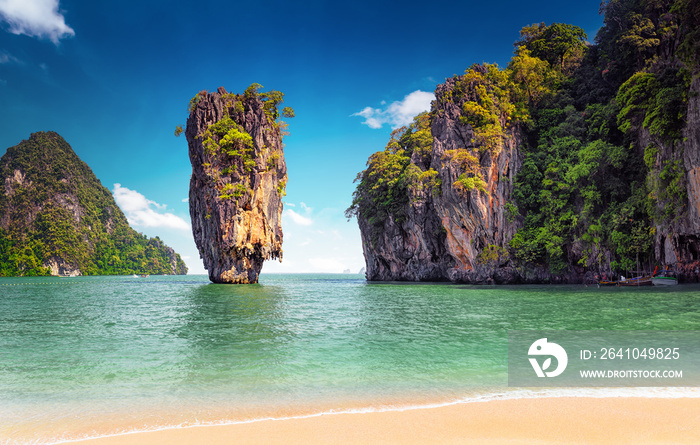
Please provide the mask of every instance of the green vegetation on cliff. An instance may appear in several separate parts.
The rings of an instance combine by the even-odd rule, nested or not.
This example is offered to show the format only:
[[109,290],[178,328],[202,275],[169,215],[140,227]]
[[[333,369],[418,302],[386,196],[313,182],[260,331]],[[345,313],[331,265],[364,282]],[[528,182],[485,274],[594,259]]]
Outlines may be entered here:
[[[222,97],[224,105],[224,117],[206,128],[194,137],[201,139],[205,154],[205,161],[202,165],[211,179],[216,182],[220,192],[219,197],[223,201],[247,196],[252,193],[251,178],[255,175],[256,163],[256,156],[253,138],[239,122],[243,122],[247,113],[254,109],[261,102],[265,117],[272,128],[279,129],[284,136],[287,124],[279,118],[294,118],[296,113],[289,105],[280,110],[285,94],[276,90],[261,92],[262,85],[254,82],[241,94],[223,92]],[[191,114],[200,102],[208,96],[208,91],[202,90],[191,99],[188,105],[188,110]],[[276,167],[279,154],[272,154],[268,160],[266,167],[269,171]],[[175,131],[175,136],[180,136],[185,130],[178,124]],[[285,195],[286,182],[280,182],[280,194]],[[224,168],[219,167],[226,164]]]
[[374,230],[380,230],[384,220],[391,217],[400,224],[405,218],[408,205],[411,199],[417,199],[420,192],[440,193],[440,181],[435,170],[426,166],[429,162],[433,140],[430,130],[430,113],[422,113],[415,117],[413,123],[406,127],[398,128],[392,132],[391,138],[384,151],[378,152],[370,156],[367,169],[357,175],[358,184],[351,207],[346,210],[346,216],[368,215],[368,222]]
[[[515,201],[524,225],[510,243],[515,258],[521,263],[547,266],[555,274],[573,265],[600,270],[623,271],[635,270],[638,263],[646,264],[654,261],[655,226],[669,222],[682,214],[686,202],[682,154],[678,146],[684,124],[690,80],[697,58],[697,31],[698,7],[690,1],[611,0],[602,4],[605,21],[594,46],[540,51],[539,39],[531,37],[530,27],[524,29],[518,47],[540,57],[547,65],[543,77],[559,78],[559,84],[529,108],[534,121],[528,129],[524,163],[515,186]],[[534,34],[545,35],[554,26],[537,25]],[[687,56],[679,56],[678,47],[688,48]],[[566,53],[579,60],[566,62]],[[660,147],[666,147],[663,156]]]
[[[414,179],[428,173],[430,165],[418,156],[407,141],[418,130],[431,134],[430,124],[436,114],[455,109],[465,133],[474,135],[461,148],[446,150],[444,159],[458,175],[451,185],[469,200],[469,193],[487,193],[484,180],[487,166],[513,132],[523,138],[517,145],[521,163],[510,202],[505,202],[508,222],[519,228],[506,246],[488,246],[478,259],[490,258],[496,251],[517,268],[543,268],[554,274],[588,271],[625,272],[655,261],[654,245],[657,227],[670,224],[684,215],[687,207],[686,181],[682,146],[691,81],[700,68],[700,3],[692,0],[607,0],[600,5],[605,21],[593,45],[586,42],[587,36],[581,28],[565,24],[536,24],[524,27],[509,65],[502,69],[495,65],[475,65],[438,89],[436,102],[442,106],[420,116],[415,123],[394,133],[386,149],[371,156],[365,171],[361,172],[348,216],[359,215],[377,232],[388,218],[400,221],[422,183]],[[428,137],[420,150],[429,154],[433,148]]]
[[0,176],[5,187],[0,193],[0,276],[31,276],[55,273],[71,273],[79,271],[84,275],[133,274],[185,274],[187,269],[180,256],[156,237],[149,239],[133,230],[116,204],[109,190],[104,187],[85,163],[80,160],[63,138],[52,132],[39,132],[14,147],[10,147],[0,161]]

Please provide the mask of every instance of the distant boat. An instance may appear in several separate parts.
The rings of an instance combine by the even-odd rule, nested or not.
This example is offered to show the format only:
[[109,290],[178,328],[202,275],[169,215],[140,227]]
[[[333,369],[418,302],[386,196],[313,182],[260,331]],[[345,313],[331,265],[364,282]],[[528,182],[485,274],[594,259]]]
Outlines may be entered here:
[[668,275],[663,275],[664,270],[661,275],[656,275],[656,269],[653,274],[649,275],[632,278],[626,278],[621,276],[619,281],[610,281],[602,280],[598,281],[598,287],[605,286],[640,286],[663,285],[673,285],[677,284],[676,278]]
[[143,278],[147,278],[150,276],[147,274],[141,274],[140,277]]
[[653,285],[660,286],[673,285],[677,285],[678,283],[677,278],[673,277],[664,276],[660,276],[658,277],[653,277],[652,280]]
[[652,276],[643,276],[641,277],[637,277],[628,279],[624,279],[618,282],[618,286],[652,286]]
[[649,286],[653,285],[652,279],[656,274],[658,269],[658,265],[654,270],[654,272],[649,275],[641,276],[633,278],[628,279],[622,278],[618,285],[621,286]]
[[652,278],[653,285],[658,286],[662,286],[675,285],[679,284],[677,278],[673,276],[672,272],[667,270],[663,270],[660,274]]

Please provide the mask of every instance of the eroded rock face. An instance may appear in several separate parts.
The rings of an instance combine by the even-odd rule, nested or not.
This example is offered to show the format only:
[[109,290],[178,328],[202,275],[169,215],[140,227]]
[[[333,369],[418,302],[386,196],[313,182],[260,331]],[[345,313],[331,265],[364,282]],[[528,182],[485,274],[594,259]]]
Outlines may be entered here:
[[700,77],[696,77],[692,83],[689,95],[687,117],[687,125],[684,131],[684,162],[687,173],[689,207],[688,208],[688,222],[692,224],[691,229],[696,233],[700,233]]
[[661,265],[675,270],[683,281],[700,281],[700,77],[696,77],[692,83],[688,97],[687,123],[683,131],[683,138],[677,147],[662,147],[662,152],[659,163],[673,161],[675,156],[682,153],[682,164],[685,170],[685,181],[687,197],[687,204],[671,223],[656,225],[656,244],[655,255]]
[[[461,107],[451,101],[437,100],[436,107],[438,111],[433,121],[432,130],[434,137],[432,164],[436,166],[442,182],[442,193],[435,197],[435,207],[445,232],[446,247],[455,264],[447,270],[447,277],[452,281],[482,282],[495,278],[501,280],[493,275],[494,271],[488,260],[477,261],[477,257],[490,246],[500,249],[505,249],[518,228],[514,221],[509,221],[506,215],[506,203],[511,201],[515,177],[522,163],[518,148],[520,133],[517,127],[506,128],[498,150],[485,150],[471,142],[475,139],[471,127],[460,123]],[[474,156],[479,159],[479,168],[485,182],[485,190],[474,189],[466,194],[454,185],[460,174],[460,168],[444,154],[462,147],[468,147]],[[435,95],[442,99],[453,87],[454,78],[438,87]],[[511,278],[502,277],[509,282]]]
[[[508,219],[506,203],[510,201],[515,177],[522,163],[518,148],[521,136],[518,127],[509,127],[503,121],[504,133],[496,148],[486,149],[480,144],[471,126],[460,121],[464,102],[475,98],[467,96],[456,101],[451,94],[460,78],[452,78],[437,87],[430,128],[433,140],[429,157],[418,151],[413,152],[410,162],[424,170],[435,169],[440,189],[436,192],[425,186],[408,188],[409,197],[403,220],[399,222],[392,214],[384,221],[382,230],[373,230],[366,214],[357,214],[363,241],[363,250],[367,265],[366,276],[368,280],[389,281],[445,281],[483,283],[490,282],[514,282],[522,280],[516,270],[505,266],[507,261],[503,254],[518,227],[516,221]],[[456,184],[465,170],[454,158],[460,152],[463,157],[468,153],[478,164],[472,173],[483,178],[483,187],[467,190]],[[490,250],[493,254],[488,258],[482,253]]]
[[264,260],[282,258],[282,232],[281,223],[282,201],[287,179],[282,140],[282,123],[278,121],[277,98],[258,93],[254,87],[240,95],[228,93],[221,87],[216,93],[200,92],[193,101],[185,132],[193,170],[191,178],[189,200],[194,238],[211,280],[218,283],[256,283]]

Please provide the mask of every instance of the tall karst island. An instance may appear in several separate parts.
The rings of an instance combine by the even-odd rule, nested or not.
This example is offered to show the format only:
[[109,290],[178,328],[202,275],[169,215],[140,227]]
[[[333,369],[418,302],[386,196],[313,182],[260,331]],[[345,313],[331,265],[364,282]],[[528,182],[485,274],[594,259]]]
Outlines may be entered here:
[[672,269],[684,281],[698,281],[700,268],[700,31],[700,2],[687,0],[651,1],[613,0],[601,3],[605,23],[591,45],[583,29],[567,24],[536,24],[523,28],[509,66],[475,65],[437,87],[431,110],[416,117],[411,125],[395,130],[385,149],[370,156],[366,169],[358,175],[354,200],[346,215],[358,217],[369,280],[447,281],[476,283],[579,282],[642,270],[653,271],[655,267]]
[[0,160],[0,249],[0,276],[152,274],[187,274],[187,268],[180,255],[157,238],[148,238],[132,229],[109,190],[103,186],[87,164],[80,160],[69,144],[56,132],[37,132],[17,145],[9,148]]
[[229,93],[222,87],[212,93],[202,91],[192,99],[185,132],[192,166],[189,201],[194,239],[212,282],[240,284],[256,283],[265,259],[282,259],[282,231],[281,224],[282,198],[285,194],[287,175],[282,140],[286,124],[279,117],[294,117],[294,111],[288,107],[278,110],[284,95],[277,91],[259,92],[261,85],[253,84],[242,94]]

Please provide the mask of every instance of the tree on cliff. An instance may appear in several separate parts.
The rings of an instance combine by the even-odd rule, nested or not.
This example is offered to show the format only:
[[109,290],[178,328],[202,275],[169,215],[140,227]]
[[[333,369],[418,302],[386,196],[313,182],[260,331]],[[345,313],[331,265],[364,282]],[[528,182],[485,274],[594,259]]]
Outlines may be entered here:
[[585,52],[587,35],[582,28],[573,25],[557,23],[548,26],[542,23],[524,27],[521,31],[521,39],[514,44],[518,47],[527,49],[532,56],[547,62],[553,67],[557,67],[563,72],[569,74],[577,68]]

